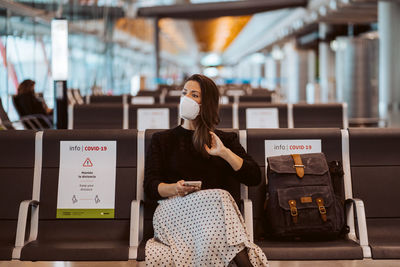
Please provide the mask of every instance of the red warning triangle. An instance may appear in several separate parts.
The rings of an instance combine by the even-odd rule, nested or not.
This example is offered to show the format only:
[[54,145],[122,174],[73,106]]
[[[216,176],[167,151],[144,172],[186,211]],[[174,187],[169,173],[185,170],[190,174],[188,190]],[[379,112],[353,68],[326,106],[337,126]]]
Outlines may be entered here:
[[87,157],[83,164],[83,167],[93,167],[93,165],[90,159],[88,158]]

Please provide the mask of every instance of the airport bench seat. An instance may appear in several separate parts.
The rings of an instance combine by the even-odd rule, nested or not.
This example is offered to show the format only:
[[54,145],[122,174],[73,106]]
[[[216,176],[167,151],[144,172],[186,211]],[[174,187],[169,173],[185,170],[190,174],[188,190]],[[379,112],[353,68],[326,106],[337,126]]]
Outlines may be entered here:
[[3,153],[0,153],[0,260],[11,260],[12,256],[12,252],[15,244],[15,240],[18,216],[19,205],[21,201],[32,198],[33,175],[34,171],[35,145],[35,132],[30,130],[24,130],[20,131],[0,131],[0,143]]
[[[110,95],[112,96],[106,95],[91,95],[90,98],[90,103],[97,103],[95,104],[102,103],[118,103],[123,104],[124,96],[125,95]],[[126,95],[125,97],[127,98],[128,96]]]
[[0,127],[2,126],[6,129],[10,130],[14,130],[15,129],[12,124],[12,123],[9,118],[8,115],[3,106],[1,98],[0,99]]
[[12,258],[12,252],[14,247],[15,241],[15,237],[17,224],[17,220],[16,219],[12,220],[5,220],[1,219],[0,222],[0,260],[11,260]]
[[247,129],[247,119],[246,110],[249,109],[262,109],[266,108],[273,109],[278,109],[278,118],[279,128],[288,128],[288,114],[287,105],[285,104],[274,104],[266,102],[263,103],[259,102],[251,102],[249,103],[239,103],[238,111],[239,123],[239,129]]
[[347,107],[342,103],[332,103],[328,104],[293,104],[293,114],[294,128],[313,128],[311,127],[320,128],[339,128],[346,129],[347,127],[345,120],[345,118],[347,115],[346,111]]
[[220,104],[219,107],[219,113],[220,121],[218,125],[218,128],[233,128],[233,113],[232,104]]
[[399,209],[400,197],[399,191],[400,185],[400,159],[399,155],[400,147],[400,129],[396,128],[370,128],[366,129],[358,128],[349,128],[350,146],[350,152],[351,172],[353,191],[353,195],[364,200],[367,223],[369,244],[371,248],[372,258],[377,259],[400,259],[400,207]]
[[[52,131],[44,131],[43,138],[43,160],[41,182],[38,217],[34,223],[33,233],[37,228],[37,235],[20,248],[20,258],[16,251],[13,256],[22,260],[40,261],[45,260],[55,261],[62,260],[68,261],[73,260],[128,260],[130,256],[130,244],[132,205],[136,199],[137,151],[137,130],[62,130]],[[58,182],[60,163],[60,141],[116,141],[116,147],[115,214],[114,219],[62,219],[56,218],[57,208]]]
[[374,259],[400,259],[400,218],[380,218],[376,219],[372,218],[367,219],[369,243],[372,251],[372,255]]
[[69,117],[69,122],[73,129],[123,129],[123,103],[100,103],[98,104],[90,104],[76,105],[70,106]]
[[174,127],[178,124],[179,120],[178,116],[179,110],[179,106],[176,104],[172,103],[168,103],[166,104],[156,104],[150,105],[130,104],[129,107],[128,114],[129,118],[128,121],[128,125],[129,129],[138,129],[139,124],[138,117],[138,110],[140,109],[144,110],[157,109],[168,109],[169,117],[169,128],[173,128]]
[[61,261],[100,260],[106,261],[113,260],[128,260],[129,250],[129,232],[130,224],[129,220],[69,220],[52,220],[40,222],[40,239],[30,242],[23,248],[21,260]]
[[323,242],[319,241],[300,242],[292,241],[272,241],[268,240],[256,241],[256,243],[264,252],[269,260],[344,260],[361,259],[363,258],[360,246],[352,240],[342,239],[332,240]]
[[169,95],[165,96],[165,100],[164,98],[165,103],[172,103],[179,104],[180,102],[180,96],[174,96]]
[[265,94],[266,95],[247,95],[239,96],[239,103],[252,102],[258,102],[271,103],[272,101],[272,96],[270,93],[269,95]]
[[146,110],[161,109],[159,110],[167,109],[169,114],[169,127],[172,128],[178,124],[178,104],[155,104],[151,105],[143,104],[131,104],[127,105],[112,103],[113,104],[106,103],[108,104],[96,104],[74,105],[69,106],[69,128],[72,129],[139,129],[138,110]]
[[[264,205],[266,193],[265,164],[265,140],[290,140],[321,139],[321,148],[328,161],[338,160],[342,161],[342,138],[340,129],[314,128],[316,129],[251,129],[247,130],[247,151],[255,160],[260,167],[263,177],[261,184],[256,187],[249,187],[249,198],[252,202],[253,206],[253,221],[254,237],[255,243],[261,247],[269,260],[338,260],[363,259],[363,250],[359,244],[348,237],[334,240],[309,242],[301,241],[284,241],[272,240],[265,238],[263,227]],[[342,200],[346,197],[342,195]]]

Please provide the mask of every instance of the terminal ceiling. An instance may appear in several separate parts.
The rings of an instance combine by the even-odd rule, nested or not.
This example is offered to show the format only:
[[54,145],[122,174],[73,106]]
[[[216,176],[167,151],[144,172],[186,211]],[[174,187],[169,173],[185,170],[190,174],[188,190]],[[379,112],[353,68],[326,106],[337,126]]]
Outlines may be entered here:
[[[62,15],[71,21],[73,31],[99,35],[110,42],[106,35],[105,25],[112,23],[112,41],[124,44],[150,54],[154,35],[154,18],[158,16],[161,33],[161,50],[175,57],[191,55],[198,61],[202,54],[212,52],[220,54],[226,63],[235,63],[244,55],[259,51],[263,51],[271,45],[291,36],[300,35],[310,29],[316,29],[308,26],[324,22],[332,24],[362,24],[375,22],[377,18],[376,0],[270,0],[266,1],[252,0],[243,1],[177,0],[68,0],[64,2]],[[48,23],[57,13],[59,1],[54,0],[22,0],[16,1],[0,0],[0,17],[5,17],[5,6],[13,14],[25,16],[36,15],[36,21],[40,23]],[[23,4],[23,8],[17,4]]]

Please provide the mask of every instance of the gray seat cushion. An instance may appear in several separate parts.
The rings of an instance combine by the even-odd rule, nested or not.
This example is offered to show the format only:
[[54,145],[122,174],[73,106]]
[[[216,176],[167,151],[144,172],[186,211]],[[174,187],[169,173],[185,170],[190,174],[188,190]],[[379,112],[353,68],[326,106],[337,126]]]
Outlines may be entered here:
[[353,191],[353,196],[362,199],[364,202],[367,221],[368,236],[373,258],[378,259],[400,259],[400,211],[398,204],[400,200],[400,196],[398,190],[400,186],[400,157],[398,157],[398,152],[400,148],[400,129],[396,128],[350,128],[350,156]]
[[129,249],[128,242],[123,242],[119,240],[89,241],[81,240],[77,240],[73,241],[45,241],[47,242],[39,241],[30,242],[26,247],[23,256],[20,260],[43,261],[115,261],[128,260]]
[[0,260],[10,260],[12,255],[12,250],[15,244],[15,240],[19,207],[20,203],[24,200],[31,199],[32,195],[35,143],[35,131],[0,131],[0,145],[3,153],[0,153],[0,242]]
[[374,219],[367,219],[368,234],[370,246],[372,251],[372,257],[375,259],[400,259],[400,218],[376,218]]
[[358,259],[362,259],[363,255],[361,247],[353,241],[347,240],[333,240],[322,242],[303,242],[273,241],[266,240],[255,242],[261,248],[269,260],[335,260]]
[[129,220],[88,220],[68,219],[70,220],[48,220],[39,222],[39,227],[40,239],[27,244],[22,250],[21,256],[21,260],[45,260],[56,261],[63,260],[67,261],[82,260],[128,260],[129,250],[129,232],[130,224]]
[[12,251],[14,247],[15,243],[15,236],[17,224],[17,220],[0,220],[0,230],[1,228],[0,235],[0,260],[11,260],[12,256]]

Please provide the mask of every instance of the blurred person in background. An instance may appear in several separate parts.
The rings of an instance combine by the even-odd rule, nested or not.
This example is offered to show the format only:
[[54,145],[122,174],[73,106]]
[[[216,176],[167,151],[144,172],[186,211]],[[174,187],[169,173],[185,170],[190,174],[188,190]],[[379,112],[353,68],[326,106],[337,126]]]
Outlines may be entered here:
[[47,116],[51,116],[53,114],[53,110],[49,108],[43,100],[38,98],[35,93],[35,81],[28,79],[26,79],[18,85],[16,101],[19,103],[17,108],[21,116],[36,114],[42,114]]

